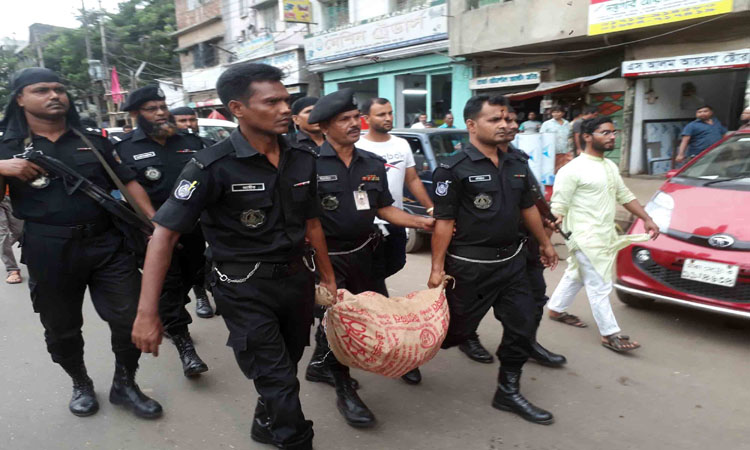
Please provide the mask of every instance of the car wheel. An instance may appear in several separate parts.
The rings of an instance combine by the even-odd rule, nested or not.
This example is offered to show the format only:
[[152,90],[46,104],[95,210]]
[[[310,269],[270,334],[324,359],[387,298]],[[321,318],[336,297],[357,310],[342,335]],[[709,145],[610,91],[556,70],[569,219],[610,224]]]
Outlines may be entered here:
[[642,308],[647,307],[653,304],[654,300],[652,299],[640,297],[621,291],[617,291],[617,296],[619,300],[629,306],[638,308]]
[[407,239],[406,244],[406,253],[414,253],[418,251],[422,248],[424,241],[423,235],[416,230],[412,228],[406,228]]

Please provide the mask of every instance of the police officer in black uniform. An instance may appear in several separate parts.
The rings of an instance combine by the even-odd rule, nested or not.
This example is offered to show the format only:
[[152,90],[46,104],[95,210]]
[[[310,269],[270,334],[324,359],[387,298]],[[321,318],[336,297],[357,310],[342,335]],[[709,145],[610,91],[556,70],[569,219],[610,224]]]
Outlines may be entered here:
[[[137,175],[137,179],[147,192],[154,209],[158,209],[168,198],[177,179],[184,166],[203,148],[203,142],[191,132],[178,130],[171,120],[163,92],[155,84],[132,91],[123,107],[139,124],[133,132],[123,136],[115,147],[124,164],[131,168]],[[205,263],[202,256],[203,249],[195,249],[193,233],[185,233],[170,269],[159,306],[166,332],[177,348],[185,376],[192,377],[207,371],[208,367],[197,354],[188,329],[192,319],[185,306],[189,299],[188,294],[196,277],[195,273],[202,269]],[[187,267],[183,272],[181,265],[187,258]]]
[[[196,226],[193,232],[183,235],[181,240],[182,248],[178,253],[180,261],[180,268],[186,283],[191,286],[196,299],[195,311],[198,317],[205,318],[214,317],[214,312],[205,290],[205,274],[207,267],[206,259],[204,255],[206,249],[205,240],[200,227]],[[196,135],[203,143],[203,147],[207,148],[215,144],[213,140],[199,135],[199,128],[197,114],[192,108],[184,106],[173,108],[170,112],[178,129],[182,130],[187,133]]]
[[321,274],[321,285],[335,293],[336,285],[320,222],[314,154],[308,150],[291,147],[281,134],[287,131],[290,122],[289,95],[281,82],[283,74],[278,68],[262,64],[245,63],[233,66],[222,74],[217,83],[217,90],[222,101],[241,124],[228,138],[205,152],[198,153],[182,172],[169,197],[153,219],[157,226],[148,248],[141,297],[133,333],[135,345],[147,352],[157,352],[161,337],[157,308],[161,286],[169,266],[169,259],[181,233],[190,231],[199,218],[210,249],[213,268],[211,275],[212,292],[229,331],[228,345],[232,347],[237,361],[245,376],[253,380],[259,396],[251,432],[253,440],[287,449],[312,449],[312,422],[305,420],[299,399],[297,364],[309,339],[310,327],[313,321],[314,277],[304,261],[305,238],[316,251],[315,262]]
[[[378,231],[374,224],[375,215],[393,224],[410,228],[431,229],[435,219],[412,215],[392,206],[393,199],[388,188],[384,159],[372,153],[356,148],[355,143],[359,140],[361,129],[360,114],[354,96],[354,90],[346,88],[325,96],[318,101],[308,119],[308,123],[319,124],[327,140],[321,147],[317,162],[318,182],[318,194],[322,211],[321,219],[336,277],[336,286],[347,289],[354,294],[376,290],[378,280],[373,270],[374,247],[379,241]],[[356,427],[368,427],[374,425],[375,417],[357,394],[347,367],[336,360],[328,345],[323,329],[319,327],[316,336],[316,354],[322,353],[336,389],[338,409],[349,425]]]
[[135,180],[135,174],[116,160],[113,146],[98,128],[81,128],[78,115],[59,77],[49,69],[29,68],[18,73],[11,84],[12,95],[0,127],[0,192],[5,193],[5,183],[9,185],[14,214],[25,221],[22,260],[28,266],[32,305],[44,326],[47,348],[54,362],[60,364],[73,380],[73,394],[68,409],[77,416],[87,416],[96,413],[99,405],[84,363],[82,333],[82,304],[87,286],[98,314],[109,324],[112,336],[111,343],[116,362],[109,402],[127,407],[140,417],[155,418],[163,413],[160,404],[143,394],[134,381],[140,353],[131,341],[131,329],[136,313],[140,277],[135,257],[124,249],[122,234],[114,228],[108,213],[93,200],[78,190],[69,196],[62,180],[46,174],[37,166],[17,156],[30,148],[58,159],[94,183],[108,190],[116,188],[88,142],[95,146],[125,185],[134,199],[144,208],[148,205],[147,195]]
[[[543,315],[543,309],[549,299],[546,294],[546,284],[543,273],[546,267],[541,262],[541,256],[538,242],[522,223],[520,229],[522,239],[526,239],[526,271],[536,308],[535,320],[537,332]],[[561,367],[565,365],[567,360],[564,356],[553,352],[542,346],[538,341],[535,333],[531,345],[529,356],[540,364],[550,367]],[[528,162],[530,156],[511,144],[518,132],[519,126],[516,113],[513,108],[508,107],[508,132],[504,141],[498,146],[502,151],[513,152]],[[529,172],[530,185],[534,187],[537,195],[541,195],[538,182],[533,173]],[[550,228],[548,227],[544,230],[550,235]]]
[[321,145],[325,142],[325,138],[318,124],[310,124],[308,120],[313,109],[318,100],[318,97],[302,97],[291,104],[292,118],[296,131],[290,138],[298,145],[312,150],[317,154]]
[[519,392],[520,371],[528,357],[535,328],[535,307],[526,273],[524,243],[519,240],[519,224],[521,220],[541,244],[542,261],[553,268],[557,262],[557,255],[544,231],[541,218],[531,196],[528,164],[514,153],[501,151],[498,147],[507,134],[507,99],[499,96],[480,95],[470,98],[464,110],[470,142],[465,151],[440,166],[434,173],[435,205],[434,216],[437,220],[432,241],[432,267],[428,286],[435,287],[441,284],[446,273],[455,278],[455,284],[446,290],[451,316],[448,333],[442,348],[459,345],[471,335],[490,308],[494,308],[495,317],[503,323],[503,338],[497,354],[501,364],[497,391],[492,403],[496,408],[513,412],[532,422],[546,424],[554,422],[552,414],[531,404]]

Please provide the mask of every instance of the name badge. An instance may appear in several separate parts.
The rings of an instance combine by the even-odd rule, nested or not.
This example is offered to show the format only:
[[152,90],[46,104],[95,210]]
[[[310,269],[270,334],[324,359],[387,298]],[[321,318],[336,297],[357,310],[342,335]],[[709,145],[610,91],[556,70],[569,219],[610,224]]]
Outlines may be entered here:
[[478,175],[474,176],[470,176],[469,178],[469,182],[480,182],[491,181],[492,178],[491,175]]
[[176,153],[194,153],[198,152],[196,150],[188,149],[183,149],[181,150],[177,150]]
[[318,176],[318,181],[321,182],[325,182],[336,181],[338,180],[337,175],[320,175],[322,176]]
[[232,184],[231,188],[232,192],[253,192],[264,191],[265,187],[264,183],[245,183],[241,184]]
[[147,152],[145,153],[137,154],[133,156],[133,159],[137,161],[138,160],[140,160],[154,157],[156,156],[155,152]]
[[355,204],[357,210],[370,210],[369,198],[366,191],[358,190],[353,192],[354,196]]

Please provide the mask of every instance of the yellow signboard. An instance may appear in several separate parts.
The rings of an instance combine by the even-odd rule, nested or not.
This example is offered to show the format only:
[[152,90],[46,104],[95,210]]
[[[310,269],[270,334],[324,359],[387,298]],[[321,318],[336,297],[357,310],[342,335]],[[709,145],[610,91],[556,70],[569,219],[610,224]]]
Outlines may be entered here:
[[312,23],[312,8],[310,0],[283,0],[284,14],[284,21],[287,22]]
[[588,35],[595,35],[622,31],[659,25],[693,19],[728,13],[733,11],[733,0],[590,0]]

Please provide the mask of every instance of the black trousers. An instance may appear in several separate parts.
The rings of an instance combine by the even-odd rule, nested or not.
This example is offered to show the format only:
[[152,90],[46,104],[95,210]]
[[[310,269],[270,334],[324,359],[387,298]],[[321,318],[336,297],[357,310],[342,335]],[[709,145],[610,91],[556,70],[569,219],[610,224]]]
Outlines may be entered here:
[[52,237],[31,233],[26,230],[22,250],[22,261],[28,266],[31,297],[34,311],[38,313],[45,332],[46,345],[53,361],[68,369],[83,363],[84,345],[81,328],[83,324],[82,307],[85,291],[88,286],[93,304],[99,316],[108,323],[111,331],[111,347],[118,362],[132,369],[137,367],[140,352],[131,342],[132,325],[136,315],[141,279],[135,256],[124,251],[122,247],[123,237],[113,228],[96,236],[79,239]]
[[496,354],[504,367],[511,369],[520,369],[528,358],[530,347],[536,328],[536,308],[526,273],[526,263],[525,252],[508,261],[494,264],[482,264],[463,261],[447,256],[445,266],[446,273],[456,278],[455,288],[450,283],[446,291],[451,317],[448,334],[441,348],[448,348],[461,344],[474,335],[479,324],[491,307],[495,316],[503,325],[503,337]]
[[185,290],[189,291],[194,286],[199,286],[203,287],[205,282],[206,262],[205,254],[206,246],[205,239],[200,226],[198,225],[189,233],[181,235],[179,242],[182,248],[177,251],[176,255],[178,259],[181,273]]
[[[312,437],[312,422],[305,420],[299,398],[300,385],[297,376],[297,365],[309,340],[310,328],[313,322],[314,288],[314,275],[304,268],[294,274],[280,279],[264,279],[252,277],[246,282],[233,284],[219,281],[213,272],[210,276],[214,298],[229,331],[228,346],[232,347],[237,362],[245,377],[252,379],[265,407],[265,413],[270,419],[270,429],[277,444],[288,445]],[[247,272],[234,274],[221,271],[231,277],[242,278],[255,264],[248,264]]]

